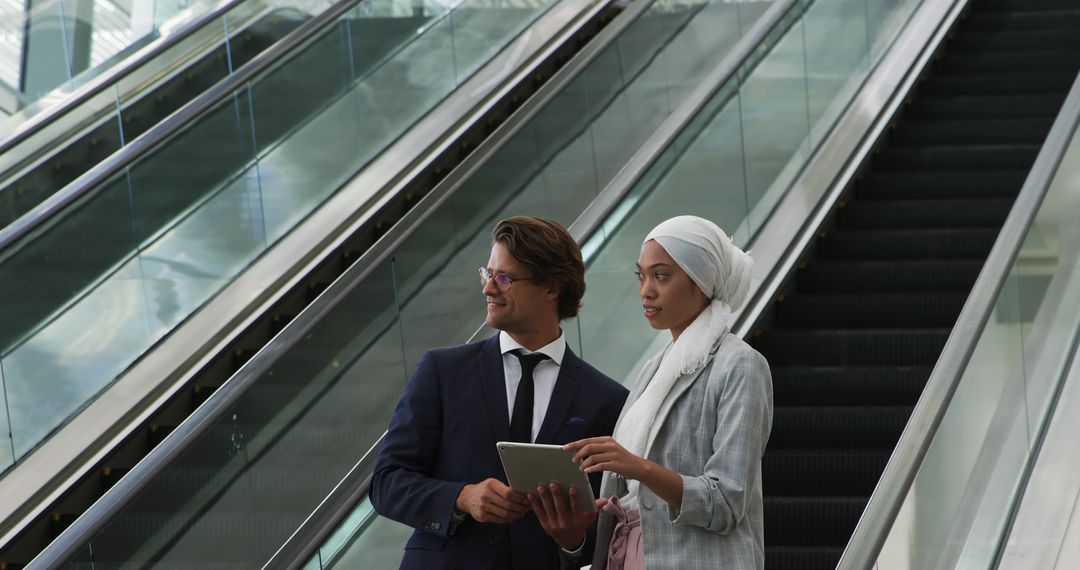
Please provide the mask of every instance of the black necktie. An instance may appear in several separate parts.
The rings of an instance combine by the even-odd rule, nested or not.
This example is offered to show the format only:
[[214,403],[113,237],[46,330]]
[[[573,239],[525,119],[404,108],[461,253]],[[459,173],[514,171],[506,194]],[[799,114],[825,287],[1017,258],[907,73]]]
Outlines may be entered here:
[[511,353],[520,360],[522,371],[521,377],[516,393],[510,425],[511,441],[528,443],[532,441],[532,414],[534,403],[534,388],[533,371],[537,365],[548,357],[542,353],[522,354],[518,352]]

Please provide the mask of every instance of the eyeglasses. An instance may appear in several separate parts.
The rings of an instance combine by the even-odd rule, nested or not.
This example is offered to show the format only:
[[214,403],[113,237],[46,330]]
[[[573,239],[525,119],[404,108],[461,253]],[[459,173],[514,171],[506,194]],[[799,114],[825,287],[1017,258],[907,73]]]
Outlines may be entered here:
[[503,273],[491,273],[486,267],[481,267],[479,270],[480,279],[482,287],[485,287],[490,280],[494,279],[496,288],[501,292],[507,292],[510,288],[513,282],[532,279],[528,277],[515,278]]

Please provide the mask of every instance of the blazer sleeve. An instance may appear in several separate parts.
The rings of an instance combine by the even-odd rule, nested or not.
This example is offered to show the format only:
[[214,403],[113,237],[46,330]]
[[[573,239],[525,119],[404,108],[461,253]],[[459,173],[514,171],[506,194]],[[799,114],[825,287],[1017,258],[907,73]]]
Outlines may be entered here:
[[684,487],[682,503],[679,509],[669,509],[670,518],[674,524],[696,526],[722,534],[730,532],[745,518],[760,481],[761,459],[771,430],[772,414],[771,375],[767,362],[758,352],[752,350],[739,353],[727,370],[713,369],[713,375],[720,374],[724,379],[716,411],[716,430],[712,437],[712,454],[706,461],[702,475],[694,477],[682,475]]
[[441,388],[434,356],[429,352],[423,356],[409,380],[392,416],[374,471],[370,492],[373,507],[379,514],[412,527],[444,537],[449,535],[456,499],[465,483],[437,479],[432,476],[442,437],[443,414]]

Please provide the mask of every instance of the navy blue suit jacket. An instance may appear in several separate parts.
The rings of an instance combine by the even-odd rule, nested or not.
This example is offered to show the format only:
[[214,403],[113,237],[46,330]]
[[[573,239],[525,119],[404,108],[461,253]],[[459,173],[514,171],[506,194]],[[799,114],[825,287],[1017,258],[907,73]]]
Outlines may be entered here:
[[[374,472],[370,495],[377,513],[416,529],[406,546],[401,569],[491,569],[503,541],[511,541],[514,570],[559,568],[558,546],[543,530],[532,512],[508,525],[478,523],[469,517],[449,536],[455,500],[464,485],[492,478],[506,481],[495,443],[510,439],[509,416],[502,359],[497,335],[481,342],[427,351],[415,369],[394,412]],[[567,347],[555,385],[536,443],[561,444],[584,438],[611,435],[628,391],[578,358]],[[591,538],[588,542],[583,564],[591,561]],[[592,480],[594,494],[599,494],[599,473]]]

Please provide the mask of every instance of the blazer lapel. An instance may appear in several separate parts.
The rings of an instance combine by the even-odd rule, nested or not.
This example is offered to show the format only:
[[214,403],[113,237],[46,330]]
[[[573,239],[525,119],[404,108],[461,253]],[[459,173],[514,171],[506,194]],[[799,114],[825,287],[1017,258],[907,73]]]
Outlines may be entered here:
[[567,347],[565,351],[553,391],[541,426],[536,438],[536,443],[549,443],[553,441],[561,426],[565,424],[572,404],[580,388],[580,380],[578,374],[582,361]]
[[[658,412],[655,422],[658,422],[661,426],[665,422],[674,404],[684,392],[688,390],[705,370],[709,368],[719,346],[723,341],[725,335],[721,335],[719,339],[715,342],[710,351],[709,356],[702,368],[691,374],[683,374],[676,381]],[[652,449],[655,450],[655,444]]]
[[499,349],[498,334],[485,341],[479,356],[478,367],[485,400],[492,423],[492,428],[495,441],[506,441],[510,440],[509,413],[508,409],[502,356]]
[[637,380],[631,388],[619,419],[640,396],[651,381],[657,370],[662,360],[662,354],[654,357],[647,361],[638,375]]

